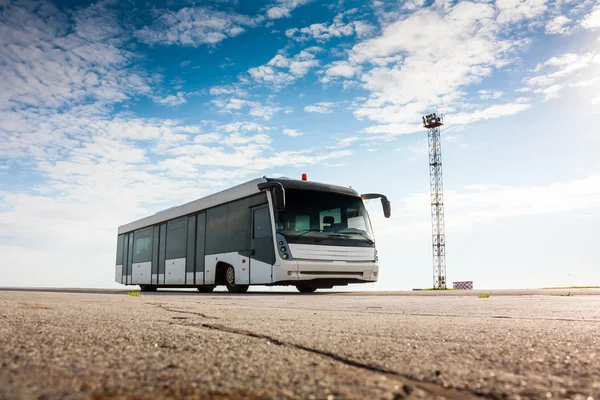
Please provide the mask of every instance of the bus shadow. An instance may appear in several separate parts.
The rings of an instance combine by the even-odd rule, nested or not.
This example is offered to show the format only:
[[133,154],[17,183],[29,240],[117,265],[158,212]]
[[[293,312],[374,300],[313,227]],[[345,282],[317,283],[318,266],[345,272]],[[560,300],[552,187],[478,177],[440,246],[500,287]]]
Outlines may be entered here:
[[[237,297],[268,296],[279,296],[283,295],[296,296],[304,296],[327,295],[342,293],[349,293],[338,291],[319,291],[312,293],[303,293],[291,291],[250,291],[246,293],[231,293],[225,290],[220,290],[209,293],[200,293],[194,289],[188,289],[172,290],[164,289],[153,292],[142,292],[142,296],[179,296],[184,295],[228,297],[233,296]],[[81,288],[58,288],[14,287],[0,287],[0,292],[30,292],[70,294],[68,293],[81,294],[97,294],[120,295],[126,295],[133,290],[138,290],[138,288],[124,289]]]

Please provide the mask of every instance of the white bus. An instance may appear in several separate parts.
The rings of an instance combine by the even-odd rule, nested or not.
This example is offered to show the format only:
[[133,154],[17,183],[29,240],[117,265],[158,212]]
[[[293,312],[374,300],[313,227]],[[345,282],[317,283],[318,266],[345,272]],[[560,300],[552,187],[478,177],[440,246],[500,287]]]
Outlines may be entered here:
[[248,291],[248,285],[294,285],[300,292],[311,293],[318,289],[353,283],[376,282],[378,275],[378,260],[370,220],[362,200],[380,198],[386,218],[390,216],[390,201],[382,194],[359,194],[351,188],[307,181],[304,174],[301,180],[262,177],[180,206],[170,208],[145,218],[120,226],[118,231],[115,280],[123,285],[139,285],[142,291],[154,291],[158,288],[196,288],[201,292],[211,292],[218,285],[225,285],[230,292],[241,293]]

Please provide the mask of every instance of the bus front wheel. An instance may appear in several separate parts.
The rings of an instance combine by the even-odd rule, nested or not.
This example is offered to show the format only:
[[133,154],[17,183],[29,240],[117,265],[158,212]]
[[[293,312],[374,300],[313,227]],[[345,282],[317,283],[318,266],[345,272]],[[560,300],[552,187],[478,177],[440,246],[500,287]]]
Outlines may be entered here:
[[302,293],[312,293],[316,291],[317,289],[318,288],[309,285],[303,284],[299,285],[296,285],[297,290]]
[[225,271],[225,278],[227,290],[232,293],[243,293],[247,292],[249,285],[235,285],[235,269],[230,264]]

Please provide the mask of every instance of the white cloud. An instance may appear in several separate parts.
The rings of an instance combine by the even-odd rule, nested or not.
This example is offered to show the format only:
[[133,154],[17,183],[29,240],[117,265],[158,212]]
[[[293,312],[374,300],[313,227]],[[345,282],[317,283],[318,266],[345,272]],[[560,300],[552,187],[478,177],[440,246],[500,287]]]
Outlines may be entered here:
[[203,134],[196,135],[193,139],[193,142],[199,144],[215,143],[222,139],[222,135],[218,133],[214,132],[213,133]]
[[518,22],[524,19],[530,19],[541,15],[547,8],[547,0],[496,0],[496,7],[499,11],[498,20],[500,22]]
[[353,137],[349,137],[339,140],[337,144],[338,147],[348,147],[353,143],[360,140],[360,137],[354,136]]
[[[519,102],[494,105],[484,108],[475,109],[470,112],[445,113],[444,120],[446,129],[455,126],[461,126],[480,121],[498,118],[517,114],[530,108],[531,104],[527,104]],[[363,130],[364,133],[371,134],[373,138],[380,140],[392,140],[395,136],[410,134],[418,132],[424,132],[425,130],[421,123],[396,122],[386,124],[371,126]],[[404,117],[400,117],[397,121],[401,121]]]
[[244,136],[237,133],[233,133],[224,139],[220,140],[220,144],[232,146],[246,145],[250,143],[254,143],[260,145],[266,145],[271,143],[271,138],[266,134],[258,134],[251,136]]
[[68,107],[85,102],[99,102],[103,104],[110,104],[122,101],[139,94],[149,94],[148,77],[132,68],[133,53],[121,47],[127,38],[125,32],[117,23],[115,14],[95,4],[68,15],[58,10],[50,3],[32,3],[22,2],[17,4],[5,3],[0,18],[1,33],[0,39],[0,109],[31,107],[49,108]]
[[580,54],[567,53],[560,56],[556,56],[551,58],[545,62],[536,66],[536,72],[546,67],[559,67],[560,69],[558,72],[551,75],[553,77],[558,77],[567,75],[590,64],[594,58],[594,53]]
[[169,174],[177,174],[180,168],[183,168],[184,173],[190,176],[201,168],[208,166],[244,170],[246,175],[251,175],[275,168],[309,165],[332,159],[343,157],[352,154],[351,151],[337,151],[321,154],[317,154],[307,151],[282,151],[274,152],[270,149],[268,136],[259,134],[249,137],[237,134],[233,134],[227,139],[223,143],[231,147],[230,151],[221,148],[187,144],[180,145],[169,150],[166,154],[171,155],[168,159],[157,164],[158,168],[167,169]]
[[247,132],[251,131],[262,132],[266,132],[272,129],[270,127],[252,122],[231,122],[220,126],[219,129],[223,130],[226,132]]
[[163,10],[163,14],[151,25],[137,31],[133,34],[139,41],[150,44],[179,45],[196,47],[203,44],[214,45],[230,37],[236,36],[245,31],[244,27],[252,27],[261,22],[261,17],[254,18],[239,14],[214,10],[208,7],[186,8],[174,12]]
[[338,103],[332,102],[321,102],[311,105],[305,106],[304,109],[305,112],[314,113],[331,113],[333,112],[332,108]]
[[402,8],[408,10],[414,10],[423,6],[425,2],[425,0],[408,0],[403,4]]
[[291,16],[291,11],[300,6],[310,3],[313,0],[278,0],[273,7],[268,8],[267,13],[267,17],[270,19],[274,19],[287,18]]
[[372,34],[377,29],[366,21],[356,21],[344,22],[344,19],[348,12],[339,14],[334,17],[334,21],[330,24],[318,23],[299,29],[296,28],[288,29],[285,33],[287,37],[299,42],[303,42],[311,40],[315,40],[320,43],[324,43],[333,38],[345,37],[355,35],[359,38],[364,38]]
[[258,82],[266,84],[270,84],[276,88],[280,88],[288,85],[295,81],[297,78],[291,74],[283,71],[279,70],[268,65],[262,65],[248,70],[248,71],[252,78]]
[[600,77],[596,77],[598,78],[585,79],[585,80],[578,81],[572,84],[571,85],[571,86],[576,87],[587,87],[591,86],[596,85],[599,83],[600,83]]
[[[468,94],[460,88],[483,81],[495,71],[510,63],[514,52],[527,42],[519,39],[502,39],[505,26],[497,22],[497,18],[504,12],[505,18],[516,19],[517,15],[507,2],[500,3],[500,12],[491,4],[464,1],[455,3],[437,3],[384,25],[381,35],[356,44],[349,53],[348,63],[364,68],[357,74],[363,88],[371,92],[367,100],[355,103],[354,112],[355,118],[372,120],[380,124],[363,130],[367,133],[382,134],[381,140],[395,135],[411,133],[422,130],[419,123],[421,114],[434,107],[441,106],[450,109],[462,106],[462,99]],[[480,93],[486,99],[499,98],[501,91]],[[518,15],[529,14],[517,4]]]
[[449,121],[447,125],[464,125],[479,121],[498,118],[505,116],[514,115],[529,109],[532,105],[521,103],[508,103],[506,104],[495,105],[470,113],[466,113],[462,112],[446,117],[444,121]]
[[248,97],[248,91],[242,88],[237,85],[229,85],[227,86],[214,86],[209,89],[209,93],[214,96],[229,95],[233,95],[237,97]]
[[289,136],[294,137],[298,137],[304,135],[304,133],[294,129],[289,129],[285,128],[287,129],[283,129],[283,134]]
[[[132,200],[136,196],[135,192],[144,193],[156,186],[164,184],[165,189],[179,189],[181,182],[171,181],[159,171],[153,172],[152,152],[161,152],[190,140],[190,134],[199,132],[199,126],[183,126],[174,121],[131,118],[103,118],[91,115],[79,116],[71,114],[40,116],[31,109],[12,116],[21,120],[20,132],[3,130],[1,147],[7,158],[16,159],[29,156],[32,170],[48,179],[35,189],[31,195],[12,194],[13,199],[21,198],[27,201],[43,201],[49,204],[79,204],[75,209],[96,208],[92,214],[105,212],[110,223],[115,223],[114,216],[122,216],[140,206],[138,201]],[[160,192],[144,199],[147,204],[175,199],[170,194]],[[149,150],[138,146],[134,142],[144,142],[153,144]],[[67,213],[64,223],[77,222],[70,220],[71,213]],[[131,204],[124,205],[127,199],[131,199]],[[36,114],[35,122],[29,119]],[[12,208],[16,206],[8,201]],[[100,227],[107,226],[101,222]],[[188,189],[181,187],[187,193]]]
[[534,90],[534,93],[541,94],[543,94],[545,100],[549,100],[558,98],[561,96],[561,92],[564,87],[564,85],[558,84],[554,84],[554,85]]
[[590,13],[586,15],[584,19],[580,23],[583,28],[588,29],[594,29],[600,27],[600,4],[599,4],[594,7]]
[[564,16],[561,15],[554,18],[549,22],[547,24],[545,30],[545,34],[565,34],[569,33],[570,29],[568,25],[572,20]]
[[496,99],[500,98],[503,94],[503,92],[502,91],[494,90],[480,90],[476,93],[478,93],[480,98],[484,100],[491,99]]
[[279,107],[274,107],[266,105],[260,105],[254,104],[249,111],[249,115],[267,120],[270,120],[275,114],[282,109]]
[[382,136],[376,137],[381,140],[389,140],[396,136],[400,135],[411,134],[417,132],[423,132],[424,130],[421,124],[399,123],[389,123],[391,124],[380,125],[376,125],[368,127],[363,130],[365,133],[372,134],[382,134]]
[[177,94],[175,95],[168,95],[164,97],[153,96],[153,101],[159,104],[169,106],[174,106],[186,103],[187,101],[185,97],[185,93],[181,92],[177,92]]
[[220,113],[233,113],[244,109],[248,109],[248,115],[268,120],[272,118],[277,112],[281,111],[281,107],[266,105],[256,101],[253,101],[232,97],[228,99],[215,99],[210,102],[219,108]]
[[350,78],[356,75],[358,68],[346,62],[343,61],[334,63],[326,70],[326,74],[332,76],[339,76],[347,78]]
[[346,80],[353,78],[358,75],[362,68],[361,66],[351,63],[347,61],[337,61],[332,63],[325,66],[323,75],[320,79],[321,82],[326,83],[336,80],[337,78],[341,78]]
[[[560,97],[562,89],[572,86],[584,86],[593,84],[594,78],[587,78],[584,73],[590,66],[600,60],[600,57],[591,52],[583,54],[568,53],[553,57],[544,62],[537,65],[535,69],[536,72],[549,68],[555,68],[554,72],[525,79],[526,83],[532,88],[534,93],[543,94],[546,101]],[[577,79],[569,79],[573,76],[578,74]],[[583,79],[580,75],[583,74]]]
[[319,65],[319,61],[316,59],[315,54],[323,49],[316,47],[311,47],[301,51],[290,59],[281,52],[271,59],[267,64],[252,68],[248,70],[249,75],[257,82],[270,85],[277,89],[287,86],[296,80],[303,77],[313,68]]
[[[553,183],[548,185],[530,186],[507,186],[491,184],[479,185],[469,185],[459,190],[446,190],[444,194],[446,211],[448,216],[447,223],[451,223],[454,231],[465,229],[499,219],[531,215],[564,212],[591,208],[600,206],[600,175],[596,174],[582,179]],[[425,215],[428,211],[426,206],[429,202],[429,194],[424,193],[408,197],[392,206],[398,209],[396,215],[416,216],[421,214]],[[413,224],[406,221],[402,224],[394,224],[384,232],[379,231],[382,235],[394,231],[405,230],[409,231],[414,228]],[[423,230],[431,229],[424,223]]]

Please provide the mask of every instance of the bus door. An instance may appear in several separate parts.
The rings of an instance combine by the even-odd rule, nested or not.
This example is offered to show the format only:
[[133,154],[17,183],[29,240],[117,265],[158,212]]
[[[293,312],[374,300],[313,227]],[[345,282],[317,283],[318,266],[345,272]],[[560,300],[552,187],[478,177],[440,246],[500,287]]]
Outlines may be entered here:
[[250,256],[250,284],[257,284],[272,283],[272,268],[275,261],[272,227],[271,222],[270,213],[268,205],[262,205],[252,208],[252,222]]

